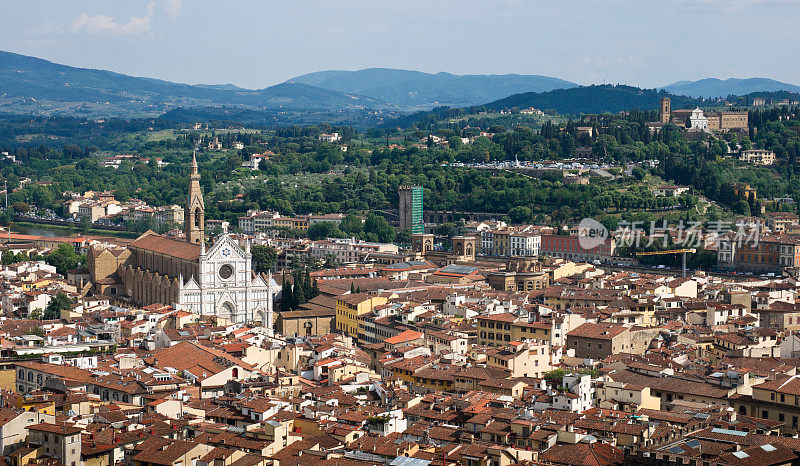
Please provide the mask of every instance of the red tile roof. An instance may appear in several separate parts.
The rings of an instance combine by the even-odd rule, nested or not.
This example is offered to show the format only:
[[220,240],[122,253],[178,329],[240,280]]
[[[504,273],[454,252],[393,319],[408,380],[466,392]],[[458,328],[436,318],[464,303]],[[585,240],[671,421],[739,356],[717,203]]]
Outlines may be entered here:
[[151,233],[146,233],[138,238],[130,244],[130,247],[150,251],[172,257],[176,257],[182,259],[192,261],[198,260],[201,247],[198,245]]
[[419,332],[412,330],[406,330],[394,336],[388,338],[384,341],[388,344],[397,344],[415,340],[422,338],[423,334]]

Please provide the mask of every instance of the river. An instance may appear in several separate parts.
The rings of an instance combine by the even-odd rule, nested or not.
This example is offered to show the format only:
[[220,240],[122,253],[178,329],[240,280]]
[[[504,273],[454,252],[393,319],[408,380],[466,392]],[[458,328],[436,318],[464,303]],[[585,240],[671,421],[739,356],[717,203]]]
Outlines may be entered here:
[[12,224],[11,228],[12,232],[22,234],[39,236],[50,237],[76,236],[80,233],[76,231],[70,231],[65,229],[55,228],[50,228],[46,225],[39,225],[33,226]]

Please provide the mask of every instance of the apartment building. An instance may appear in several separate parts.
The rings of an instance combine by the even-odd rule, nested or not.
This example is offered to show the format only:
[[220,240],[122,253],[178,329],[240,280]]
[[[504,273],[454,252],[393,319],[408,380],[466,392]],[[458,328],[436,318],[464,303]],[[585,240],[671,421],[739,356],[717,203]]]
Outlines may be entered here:
[[31,445],[38,446],[44,450],[44,454],[57,460],[62,464],[66,466],[78,466],[84,464],[81,460],[81,434],[83,429],[79,427],[44,422],[26,427],[29,433],[28,437],[28,441]]
[[119,214],[125,221],[138,221],[147,217],[152,217],[157,225],[183,224],[184,220],[184,208],[179,205],[175,205],[152,207],[142,202],[136,203],[128,203]]
[[292,217],[282,216],[276,211],[261,211],[249,210],[246,215],[238,217],[238,224],[244,233],[249,234],[254,234],[258,232],[266,232],[272,229],[280,228],[301,230],[306,231],[310,226],[320,222],[331,222],[338,225],[344,220],[345,215],[340,213],[326,214],[316,214],[294,216]]
[[521,342],[525,340],[536,340],[549,342],[552,334],[552,324],[548,322],[536,321],[531,322],[527,318],[523,318],[511,313],[500,313],[483,316],[478,316],[476,319],[478,323],[478,345],[485,346],[497,346],[506,345],[511,342]]
[[585,323],[567,333],[566,342],[566,349],[575,351],[575,356],[581,358],[602,359],[614,354],[622,353],[641,354],[648,348],[651,342],[659,333],[659,328],[646,328],[630,327],[618,324],[602,322],[603,323]]
[[781,375],[752,386],[752,399],[736,403],[739,414],[749,415],[755,418],[764,419],[784,423],[781,429],[783,433],[796,433],[800,423],[800,376],[794,375]]
[[0,451],[3,455],[7,455],[21,446],[26,439],[26,427],[33,424],[37,424],[43,422],[54,422],[55,416],[51,413],[46,413],[41,409],[19,410],[9,407],[0,409],[0,443]]
[[600,245],[590,249],[584,248],[580,243],[580,237],[573,235],[568,236],[564,235],[541,235],[541,254],[565,259],[573,261],[588,262],[596,261],[605,262],[609,262],[616,251],[616,240],[612,237],[608,238]]
[[179,205],[172,205],[170,206],[160,206],[156,207],[154,217],[158,225],[166,224],[184,224],[184,208]]
[[388,253],[397,254],[399,250],[396,244],[384,243],[374,243],[357,240],[353,238],[329,238],[325,240],[311,242],[310,247],[310,254],[312,258],[319,259],[324,259],[332,256],[341,263],[350,263],[362,261],[372,253]]
[[717,257],[718,266],[724,270],[733,270],[739,272],[748,272],[760,274],[772,273],[779,274],[784,268],[800,266],[800,237],[781,235],[760,236],[757,240],[742,241],[733,235],[727,235],[719,237],[719,245]]
[[523,256],[533,257],[540,255],[541,245],[541,228],[530,226],[525,227],[507,227],[495,229],[489,229],[480,231],[480,248],[481,253],[491,256],[518,257]]
[[764,214],[766,224],[773,232],[782,234],[786,233],[787,229],[793,225],[797,225],[800,218],[796,213],[788,212],[771,212]]
[[336,301],[336,329],[340,332],[353,338],[358,338],[359,326],[359,317],[372,312],[376,306],[385,304],[389,301],[386,297],[369,295],[365,293],[357,293],[355,294],[346,294],[338,297]]
[[487,366],[499,369],[510,371],[510,377],[531,377],[542,378],[544,373],[552,370],[551,359],[551,350],[549,342],[543,342],[527,341],[524,343],[513,343],[504,347],[491,349],[485,352]]
[[276,211],[254,211],[248,211],[247,215],[238,217],[238,223],[243,232],[247,234],[252,234],[259,231],[265,231],[275,226],[275,219],[280,218],[280,214]]

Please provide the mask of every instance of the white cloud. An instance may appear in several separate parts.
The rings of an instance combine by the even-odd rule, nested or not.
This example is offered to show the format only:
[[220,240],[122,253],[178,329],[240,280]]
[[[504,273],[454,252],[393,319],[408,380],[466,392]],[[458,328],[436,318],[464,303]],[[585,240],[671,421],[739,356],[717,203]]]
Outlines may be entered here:
[[173,16],[177,16],[181,13],[182,7],[182,0],[166,0],[165,6],[165,10],[169,15]]
[[133,16],[124,22],[119,22],[112,17],[98,14],[93,16],[84,13],[73,20],[72,29],[73,33],[82,33],[131,36],[145,34],[150,30],[151,24],[151,19],[149,16],[139,17]]

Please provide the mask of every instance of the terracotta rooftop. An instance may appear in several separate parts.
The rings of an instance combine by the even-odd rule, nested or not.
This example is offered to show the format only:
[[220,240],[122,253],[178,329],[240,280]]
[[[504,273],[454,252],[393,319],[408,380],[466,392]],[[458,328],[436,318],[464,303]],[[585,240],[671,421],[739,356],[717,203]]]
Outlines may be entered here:
[[57,424],[45,423],[41,423],[25,427],[29,430],[52,433],[56,434],[65,435],[70,435],[79,434],[83,429],[74,426]]
[[133,248],[150,251],[167,256],[174,257],[190,261],[196,261],[199,257],[201,246],[152,233],[145,233],[129,245]]

